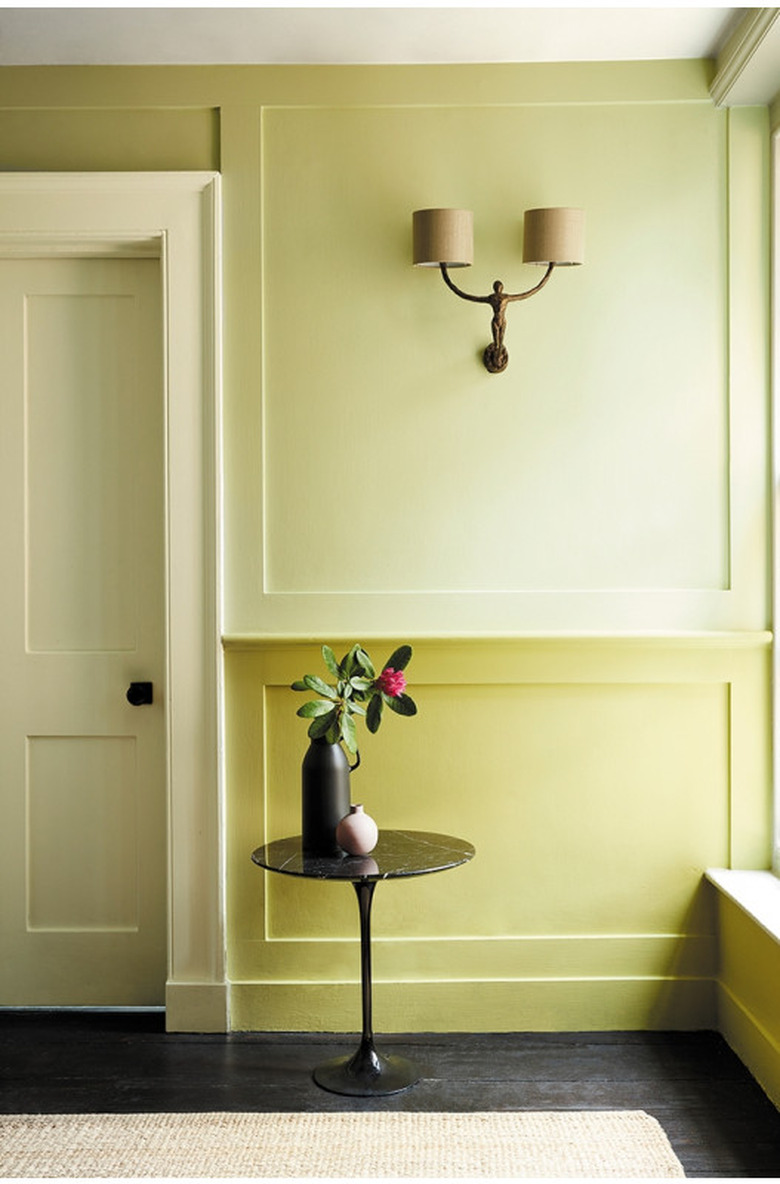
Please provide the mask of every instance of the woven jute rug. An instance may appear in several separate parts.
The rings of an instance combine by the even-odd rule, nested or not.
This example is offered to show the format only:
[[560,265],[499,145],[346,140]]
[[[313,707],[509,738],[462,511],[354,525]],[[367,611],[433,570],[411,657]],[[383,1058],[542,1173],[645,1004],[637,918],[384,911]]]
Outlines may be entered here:
[[126,1177],[315,1177],[348,1178],[371,1177],[642,1177],[675,1178],[685,1175],[658,1122],[642,1111],[423,1113],[416,1112],[320,1113],[239,1113],[32,1115],[0,1116],[0,1176],[13,1177],[121,1178]]

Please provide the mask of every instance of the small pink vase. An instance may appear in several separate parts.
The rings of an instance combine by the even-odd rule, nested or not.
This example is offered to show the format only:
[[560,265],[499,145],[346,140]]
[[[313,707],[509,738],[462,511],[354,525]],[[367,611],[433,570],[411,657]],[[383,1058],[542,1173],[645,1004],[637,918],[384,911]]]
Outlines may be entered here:
[[378,831],[377,824],[369,815],[365,813],[362,804],[350,805],[350,812],[341,819],[336,829],[336,840],[340,847],[349,854],[357,856],[369,854],[375,848],[378,838]]

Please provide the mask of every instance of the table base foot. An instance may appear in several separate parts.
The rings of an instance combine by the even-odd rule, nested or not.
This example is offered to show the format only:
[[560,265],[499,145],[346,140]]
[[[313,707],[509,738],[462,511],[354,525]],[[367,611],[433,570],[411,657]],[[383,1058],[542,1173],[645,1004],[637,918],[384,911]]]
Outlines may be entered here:
[[361,1045],[354,1054],[334,1058],[317,1067],[313,1073],[313,1079],[319,1086],[329,1091],[344,1095],[370,1097],[394,1094],[409,1088],[419,1081],[420,1075],[417,1065],[403,1057],[395,1055],[384,1056],[378,1053],[373,1046]]

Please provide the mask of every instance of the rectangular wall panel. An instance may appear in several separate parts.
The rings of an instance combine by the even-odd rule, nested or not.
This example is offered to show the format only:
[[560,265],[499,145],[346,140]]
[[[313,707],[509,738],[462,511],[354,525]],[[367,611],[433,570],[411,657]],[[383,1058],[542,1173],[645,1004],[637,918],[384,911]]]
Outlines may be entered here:
[[[726,145],[724,114],[698,106],[582,106],[573,114],[568,107],[405,109],[271,109],[264,113],[265,240],[263,255],[267,305],[266,402],[267,590],[271,593],[584,590],[724,589],[729,581],[727,392],[725,365],[726,197],[722,184]],[[485,294],[498,274],[513,292],[531,287],[541,276],[521,259],[523,205],[572,203],[587,209],[586,266],[559,269],[542,295],[507,308],[508,370],[499,376],[485,374],[478,355],[490,339],[490,308],[461,301],[446,290],[436,269],[412,269],[409,258],[412,208],[433,203],[447,188],[475,213],[475,265],[458,276],[465,290]],[[350,455],[374,496],[350,497],[343,513],[332,513],[327,484],[345,473],[333,459]],[[325,374],[338,384],[338,401],[313,396]],[[593,161],[621,160],[620,185]],[[481,162],[501,160],[502,185]],[[294,346],[301,324],[306,326],[307,350]],[[290,261],[305,258],[306,285]],[[312,486],[326,495],[320,506],[311,501]],[[334,285],[353,301],[332,300]],[[460,162],[448,178],[443,161]],[[394,184],[383,184],[390,159]]]
[[[383,826],[453,833],[474,843],[480,856],[466,868],[379,890],[374,932],[394,940],[446,938],[468,934],[485,938],[550,933],[625,934],[671,932],[683,927],[703,866],[720,865],[729,858],[729,687],[723,684],[651,685],[576,684],[504,686],[424,686],[414,685],[419,717],[403,721],[388,712],[376,739],[361,732],[361,766],[351,777],[353,796]],[[353,934],[353,901],[317,884],[302,887],[289,877],[271,876],[267,888],[267,936],[272,939],[303,940]],[[299,829],[298,804],[289,787],[297,786],[300,742],[283,760],[278,745],[269,751],[266,814],[269,831],[275,838]],[[267,696],[267,732],[289,736],[292,694],[275,687]],[[434,800],[421,789],[420,764],[434,769],[443,792]],[[435,753],[421,755],[423,737],[435,745]],[[495,738],[493,744],[474,744],[475,736]]]

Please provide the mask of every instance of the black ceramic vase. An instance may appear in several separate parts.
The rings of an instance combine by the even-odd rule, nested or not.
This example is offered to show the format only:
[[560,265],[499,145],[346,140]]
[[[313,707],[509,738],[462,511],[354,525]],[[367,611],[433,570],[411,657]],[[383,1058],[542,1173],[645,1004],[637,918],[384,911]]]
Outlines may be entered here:
[[350,766],[341,745],[329,743],[323,739],[313,739],[302,763],[302,833],[304,854],[311,856],[334,856],[342,853],[336,841],[335,832],[339,822],[350,811]]

